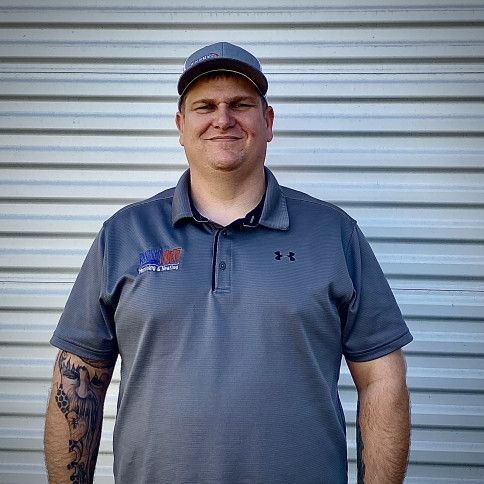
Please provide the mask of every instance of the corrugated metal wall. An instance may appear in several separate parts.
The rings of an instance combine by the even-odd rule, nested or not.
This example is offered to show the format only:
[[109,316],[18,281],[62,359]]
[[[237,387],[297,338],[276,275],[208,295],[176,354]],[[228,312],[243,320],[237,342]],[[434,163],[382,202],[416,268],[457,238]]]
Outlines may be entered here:
[[[122,206],[173,185],[186,165],[178,143],[173,118],[176,107],[175,84],[185,56],[203,44],[226,39],[246,47],[260,57],[270,80],[270,100],[276,110],[275,139],[269,148],[268,162],[281,182],[338,204],[359,220],[385,270],[416,340],[406,350],[413,407],[413,442],[407,483],[478,483],[484,479],[484,1],[431,1],[262,1],[248,0],[226,9],[227,1],[178,1],[176,7],[163,7],[163,2],[36,0],[0,1],[0,483],[45,483],[42,452],[43,416],[55,350],[47,344],[89,244],[105,218]],[[107,417],[96,482],[112,482],[110,442],[115,413],[116,378],[107,401]],[[355,466],[355,393],[346,369],[341,380],[342,400],[347,414],[352,480]]]

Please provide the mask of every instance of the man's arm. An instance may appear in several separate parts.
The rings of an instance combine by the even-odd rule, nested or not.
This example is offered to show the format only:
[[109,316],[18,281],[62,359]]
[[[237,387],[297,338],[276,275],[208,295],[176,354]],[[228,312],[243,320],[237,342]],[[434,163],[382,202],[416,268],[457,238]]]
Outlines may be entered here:
[[406,367],[403,353],[399,350],[382,357],[368,362],[347,362],[358,391],[357,433],[358,459],[358,483],[373,484],[399,484],[403,482],[407,465],[410,439],[410,423],[409,396],[406,384]]
[[50,483],[56,484],[67,483],[87,484],[92,483],[101,434],[104,398],[113,373],[114,361],[99,361],[86,359],[61,350],[58,354],[54,367],[51,392],[47,410],[44,439],[45,459]]

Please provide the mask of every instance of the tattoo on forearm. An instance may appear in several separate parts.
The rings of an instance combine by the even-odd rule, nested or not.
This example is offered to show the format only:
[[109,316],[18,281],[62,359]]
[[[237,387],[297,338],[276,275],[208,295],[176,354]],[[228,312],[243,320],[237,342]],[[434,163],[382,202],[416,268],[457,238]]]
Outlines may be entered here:
[[363,455],[364,444],[363,441],[359,422],[360,416],[360,404],[358,400],[357,409],[356,423],[357,457],[357,484],[364,484],[365,474],[365,465]]
[[72,362],[69,354],[61,350],[55,366],[60,373],[60,382],[57,387],[55,399],[59,410],[63,413],[68,425],[70,435],[68,450],[72,455],[72,459],[67,467],[71,472],[70,481],[75,484],[88,484],[92,482],[95,465],[97,459],[98,443],[100,439],[103,395],[110,381],[110,369],[112,365],[108,362],[93,361],[81,358],[79,359],[96,370],[90,372],[86,366]]

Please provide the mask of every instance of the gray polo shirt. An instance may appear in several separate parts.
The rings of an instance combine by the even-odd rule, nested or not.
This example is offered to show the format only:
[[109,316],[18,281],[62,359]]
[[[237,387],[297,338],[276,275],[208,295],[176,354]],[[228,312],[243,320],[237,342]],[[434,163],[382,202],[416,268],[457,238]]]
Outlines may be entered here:
[[377,261],[355,221],[341,209],[297,191],[279,186],[271,172],[266,168],[267,190],[259,221],[235,223],[223,228],[192,214],[189,193],[189,171],[182,176],[176,188],[124,208],[106,221],[89,251],[51,342],[57,347],[88,358],[107,359],[121,355],[121,380],[114,437],[115,473],[117,483],[343,483],[347,481],[345,422],[337,390],[342,355],[354,362],[378,358],[408,344],[412,339]]

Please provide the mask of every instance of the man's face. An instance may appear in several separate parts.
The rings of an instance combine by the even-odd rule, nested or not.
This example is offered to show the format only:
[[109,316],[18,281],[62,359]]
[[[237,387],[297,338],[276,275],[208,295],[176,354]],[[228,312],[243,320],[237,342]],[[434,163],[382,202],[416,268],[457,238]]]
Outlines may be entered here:
[[261,168],[264,164],[267,142],[272,140],[273,111],[271,107],[265,107],[255,87],[242,76],[234,75],[211,78],[202,78],[193,85],[186,95],[184,104],[176,116],[176,122],[179,132],[180,143],[184,148],[191,169],[201,171],[206,174],[216,171],[238,171],[248,173]]

